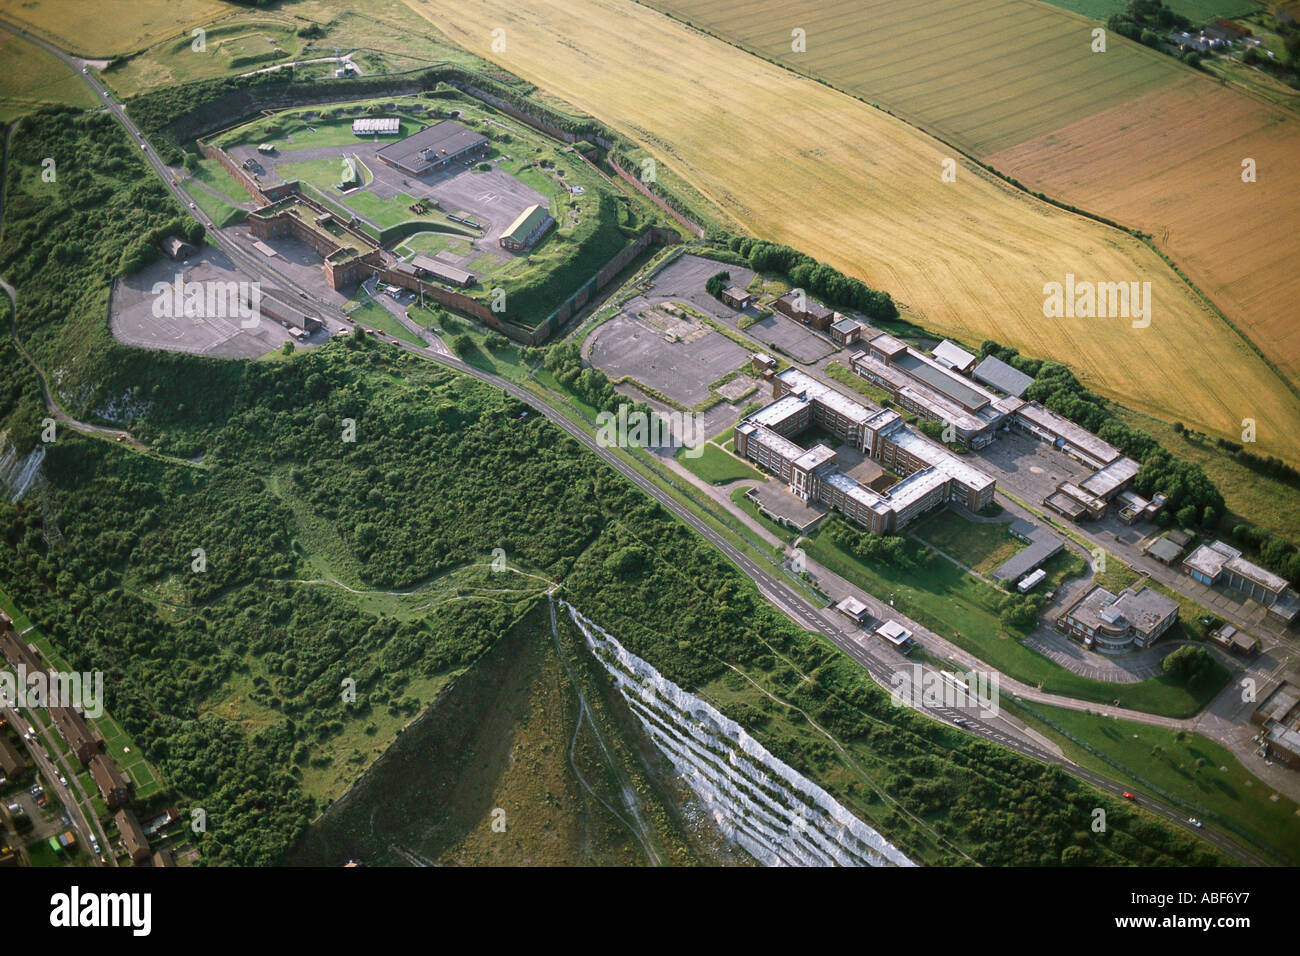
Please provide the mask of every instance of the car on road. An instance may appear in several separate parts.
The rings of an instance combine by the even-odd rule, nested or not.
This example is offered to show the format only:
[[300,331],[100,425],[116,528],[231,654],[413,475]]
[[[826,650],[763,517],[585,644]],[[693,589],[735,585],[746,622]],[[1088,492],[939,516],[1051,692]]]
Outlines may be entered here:
[[1187,822],[1192,826],[1199,829],[1203,827],[1203,823],[1195,818],[1189,818]]
[[1123,798],[1131,801],[1135,801],[1135,795],[1127,790],[1122,793]]
[[308,297],[306,293],[301,291],[298,293],[301,298],[307,299]]
[[390,339],[390,343],[394,345],[400,345],[399,341],[395,339]]
[[88,69],[85,67],[82,68],[82,73],[84,74],[88,74]]
[[58,779],[61,785],[65,788],[69,788],[69,783],[67,779],[63,774],[59,774]]
[[954,722],[956,726],[964,728],[968,726],[968,722],[963,718],[959,717],[955,718]]
[[194,209],[196,208],[196,204],[192,201],[188,203],[189,207],[189,208]]
[[375,329],[371,328],[365,328],[365,332],[370,335],[375,335],[379,334]]
[[90,842],[93,852],[97,855],[99,855],[101,851],[96,837],[92,834],[90,838]]

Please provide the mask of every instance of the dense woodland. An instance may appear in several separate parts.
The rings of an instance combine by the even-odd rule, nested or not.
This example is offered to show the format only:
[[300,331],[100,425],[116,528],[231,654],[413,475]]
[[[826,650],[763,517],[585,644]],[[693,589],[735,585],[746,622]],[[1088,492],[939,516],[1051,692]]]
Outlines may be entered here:
[[[1208,847],[1097,793],[1065,775],[895,707],[857,665],[777,613],[720,554],[556,428],[501,392],[411,356],[354,337],[280,361],[226,362],[119,347],[106,332],[105,301],[125,249],[178,221],[179,211],[108,119],[55,113],[15,135],[0,271],[19,286],[18,329],[70,409],[101,420],[107,408],[160,455],[65,431],[47,448],[42,483],[15,503],[0,497],[0,581],[78,669],[104,670],[108,707],[164,774],[178,803],[207,809],[211,828],[198,844],[207,863],[275,863],[323,804],[303,791],[300,776],[370,707],[409,717],[424,703],[406,689],[413,677],[445,674],[476,660],[528,608],[479,597],[446,603],[413,621],[370,612],[344,589],[305,583],[327,565],[358,589],[410,587],[504,549],[511,563],[562,584],[561,594],[680,685],[697,688],[737,667],[783,695],[795,712],[757,692],[724,707],[777,754],[833,790],[907,849],[945,842],[930,861],[999,863],[1221,863]],[[39,384],[14,347],[0,347],[0,430],[19,456],[33,449],[32,416],[40,413]],[[805,711],[869,765],[902,808],[887,807],[847,769],[832,743],[796,735],[789,727]],[[603,406],[613,400],[609,384],[578,369],[572,352],[557,346],[546,359],[556,376]],[[268,715],[251,726],[224,717],[212,705],[233,686]],[[39,159],[54,155],[72,178],[42,184]],[[339,707],[342,677],[356,678],[362,709]],[[1089,811],[1099,804],[1109,809],[1108,833],[1088,832]],[[194,571],[194,548],[206,551],[205,570]],[[344,440],[345,418],[356,423],[355,441]]]

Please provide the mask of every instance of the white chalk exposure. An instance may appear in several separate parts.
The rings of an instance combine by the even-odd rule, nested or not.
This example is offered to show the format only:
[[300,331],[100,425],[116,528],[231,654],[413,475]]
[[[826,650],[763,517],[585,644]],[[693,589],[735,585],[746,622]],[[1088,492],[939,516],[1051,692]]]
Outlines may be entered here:
[[698,795],[720,829],[731,840],[765,865],[823,866],[909,866],[915,865],[877,832],[855,817],[827,792],[772,755],[740,726],[704,701],[682,690],[567,603],[563,602],[596,658],[601,662],[644,729]]
[[[25,456],[20,456],[12,444],[3,445],[3,450],[0,454],[0,489],[9,493],[11,502],[16,502],[27,492],[40,471],[40,467],[45,457],[45,446],[39,445]],[[0,442],[6,436],[0,434]]]

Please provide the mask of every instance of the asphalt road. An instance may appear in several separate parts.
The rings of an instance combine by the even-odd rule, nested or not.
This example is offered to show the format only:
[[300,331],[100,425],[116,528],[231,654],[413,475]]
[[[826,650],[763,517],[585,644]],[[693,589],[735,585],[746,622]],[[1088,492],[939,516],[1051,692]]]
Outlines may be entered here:
[[[55,795],[72,821],[81,842],[94,866],[110,865],[106,861],[111,858],[107,851],[107,836],[92,828],[89,818],[83,808],[83,803],[88,806],[91,800],[81,789],[80,782],[71,768],[57,766],[53,758],[46,758],[45,753],[57,754],[60,750],[53,748],[48,738],[52,732],[46,727],[31,724],[17,713],[16,707],[4,707],[3,711],[26,745],[40,776],[44,778],[44,788],[47,794]],[[97,855],[92,851],[91,835],[96,837],[102,852]],[[23,734],[30,727],[36,731],[36,740],[30,742]],[[63,787],[59,782],[60,774],[69,780],[70,787]],[[114,858],[111,865],[117,865]]]
[[[888,692],[895,688],[891,679],[897,668],[865,650],[862,644],[824,617],[796,591],[740,551],[670,495],[657,487],[615,452],[599,445],[593,437],[551,406],[512,382],[470,366],[438,346],[425,348],[399,343],[396,347],[440,363],[500,389],[533,408],[715,546],[755,583],[763,595],[797,624],[828,639],[857,662]],[[19,28],[0,20],[0,24],[54,54],[78,72],[132,137],[162,182],[188,212],[207,228],[210,239],[253,276],[270,272],[287,288],[302,295],[318,307],[331,330],[351,328],[336,308],[324,305],[310,295],[310,291],[279,273],[262,257],[255,258],[223,234],[172,180],[172,174],[127,115],[122,105],[114,100],[92,74],[83,71],[83,62]],[[1005,717],[982,717],[977,709],[962,710],[945,707],[926,707],[927,714],[950,724],[963,718],[966,731],[1040,761],[1059,766],[1098,789],[1119,796],[1129,787],[1080,767],[1020,737]],[[1191,831],[1228,854],[1250,864],[1263,865],[1269,862],[1215,831],[1192,828],[1183,812],[1147,796],[1139,799],[1142,807]]]

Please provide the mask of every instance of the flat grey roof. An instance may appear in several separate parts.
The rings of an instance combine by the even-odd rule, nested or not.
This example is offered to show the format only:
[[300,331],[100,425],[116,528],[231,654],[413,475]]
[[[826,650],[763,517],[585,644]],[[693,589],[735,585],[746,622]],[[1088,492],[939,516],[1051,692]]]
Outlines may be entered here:
[[1173,541],[1166,537],[1161,537],[1147,548],[1147,554],[1167,563],[1173,563],[1182,553],[1182,548]]
[[467,271],[440,261],[424,254],[417,254],[410,262],[417,268],[426,271],[437,277],[459,284],[469,284],[474,278],[473,274]]
[[844,333],[850,332],[860,327],[857,321],[849,317],[846,317],[832,324],[831,328]]
[[776,376],[786,383],[795,393],[803,392],[811,399],[827,406],[839,414],[857,423],[864,423],[875,415],[878,410],[854,399],[795,368],[791,367]]
[[1044,528],[1018,519],[1008,528],[1029,538],[1030,544],[1012,556],[992,572],[992,576],[998,580],[1017,579],[1034,570],[1064,548],[1064,544]]
[[1103,587],[1097,586],[1068,611],[1068,615],[1084,623],[1091,628],[1096,628],[1103,624],[1114,626],[1121,620],[1143,634],[1147,634],[1171,614],[1178,612],[1178,603],[1147,586],[1136,592],[1126,588],[1117,596]]
[[957,402],[969,410],[976,410],[990,403],[992,397],[973,386],[963,381],[955,374],[939,366],[925,361],[923,357],[908,350],[894,358],[894,365],[938,392]]
[[1016,417],[1025,423],[1035,426],[1070,445],[1096,462],[1095,467],[1100,467],[1122,456],[1118,450],[1082,427],[1037,403],[1027,403],[1015,412]]
[[1234,555],[1229,553],[1225,553],[1224,549],[1213,547],[1219,542],[1202,543],[1183,560],[1183,565],[1215,580],[1222,571],[1224,566]]
[[1023,398],[1029,386],[1034,379],[1010,365],[992,356],[988,356],[974,368],[973,377],[977,380],[994,387],[1012,397]]
[[487,140],[485,136],[451,120],[445,120],[380,149],[376,155],[384,159],[406,166],[417,166],[425,163],[420,153],[430,151],[434,162],[443,154],[454,155]]
[[1139,471],[1138,462],[1126,457],[1122,457],[1107,465],[1079,484],[1084,490],[1103,498],[1109,498],[1119,486],[1132,479]]
[[932,354],[941,364],[945,363],[962,371],[968,369],[975,360],[976,357],[948,340],[944,340],[932,350]]

